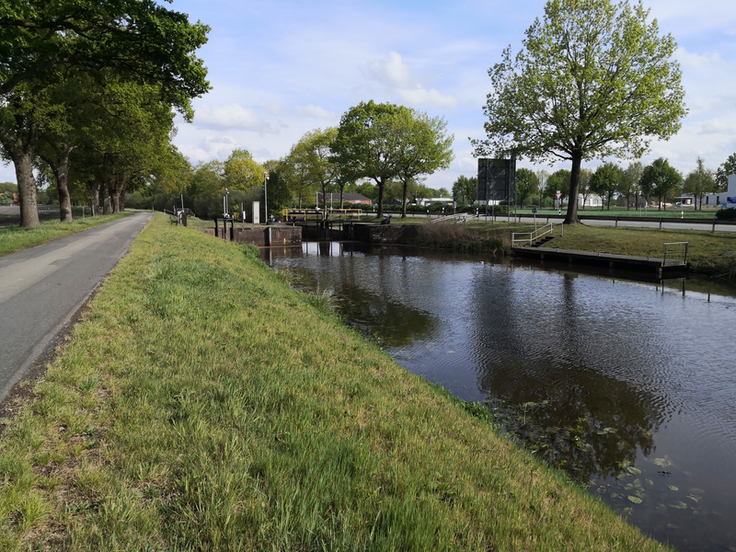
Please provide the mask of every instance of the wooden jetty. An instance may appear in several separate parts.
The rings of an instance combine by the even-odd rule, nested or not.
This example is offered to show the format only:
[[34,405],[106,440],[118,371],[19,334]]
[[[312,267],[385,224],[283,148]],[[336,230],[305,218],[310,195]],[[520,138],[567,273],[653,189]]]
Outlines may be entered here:
[[673,276],[683,274],[687,271],[687,260],[670,258],[643,257],[549,248],[529,246],[515,247],[511,250],[517,256],[558,263],[604,267],[620,270],[633,271],[649,275],[654,275],[658,277]]

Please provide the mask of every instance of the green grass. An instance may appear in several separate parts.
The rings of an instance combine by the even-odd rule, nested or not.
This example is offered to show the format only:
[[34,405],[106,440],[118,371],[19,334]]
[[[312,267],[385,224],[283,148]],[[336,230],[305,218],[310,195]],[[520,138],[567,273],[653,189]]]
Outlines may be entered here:
[[35,391],[37,399],[25,405],[0,437],[0,550],[359,550],[634,551],[666,549],[647,539],[586,492],[497,434],[484,408],[455,401],[446,392],[403,370],[387,355],[344,326],[317,300],[309,301],[259,262],[255,246],[242,247],[170,224],[164,215],[155,215],[93,300],[87,315]]
[[716,233],[688,230],[658,230],[639,228],[621,228],[590,226],[583,224],[564,227],[564,237],[557,237],[548,247],[615,254],[652,257],[663,257],[663,244],[669,242],[689,242],[688,261],[695,272],[711,275],[725,275],[733,272],[736,267],[736,234],[720,232]]
[[[621,217],[644,218],[656,219],[663,218],[680,218],[681,214],[686,219],[705,219],[712,220],[715,216],[717,209],[712,207],[704,207],[704,209],[695,211],[692,207],[686,208],[669,207],[665,210],[659,210],[656,208],[647,208],[640,211],[632,208],[627,210],[625,207],[612,207],[610,210],[606,209],[594,208],[578,209],[578,216],[600,216]],[[537,216],[542,217],[557,215],[558,209],[538,209]],[[528,215],[532,214],[531,208],[518,208],[516,213]],[[562,210],[563,217],[567,211],[566,204]]]
[[106,215],[95,217],[78,218],[70,223],[57,221],[44,221],[38,229],[22,229],[16,226],[0,228],[0,256],[12,253],[38,245],[62,237],[72,234],[131,215],[132,211],[112,215]]

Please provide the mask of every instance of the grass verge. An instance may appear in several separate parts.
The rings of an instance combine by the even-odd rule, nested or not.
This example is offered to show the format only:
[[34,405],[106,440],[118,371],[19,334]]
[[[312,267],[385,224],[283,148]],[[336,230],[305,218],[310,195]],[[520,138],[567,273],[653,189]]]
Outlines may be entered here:
[[95,297],[83,322],[35,390],[36,397],[8,424],[0,440],[0,550],[540,550],[664,550],[562,476],[499,436],[485,418],[488,410],[451,399],[447,393],[404,371],[391,358],[289,287],[259,261],[252,245],[242,248],[195,231],[170,225],[164,216],[156,215]]
[[0,256],[6,255],[44,243],[48,241],[86,230],[86,229],[113,221],[134,214],[130,211],[123,213],[93,217],[88,217],[84,219],[76,219],[70,223],[55,221],[44,221],[38,229],[22,229],[16,226],[0,228]]
[[638,256],[663,257],[663,244],[669,242],[689,242],[688,262],[694,271],[713,276],[732,276],[736,270],[736,234],[720,232],[716,233],[688,230],[657,230],[641,228],[621,228],[590,226],[583,224],[564,227],[564,237],[558,237],[547,247],[575,250]]

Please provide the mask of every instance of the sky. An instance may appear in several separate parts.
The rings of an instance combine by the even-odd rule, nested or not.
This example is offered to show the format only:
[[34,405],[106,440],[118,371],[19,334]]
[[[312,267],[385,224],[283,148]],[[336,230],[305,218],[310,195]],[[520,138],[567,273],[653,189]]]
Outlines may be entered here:
[[[257,161],[282,158],[307,131],[338,125],[342,114],[362,101],[388,102],[408,106],[446,120],[448,133],[454,135],[454,159],[450,168],[427,177],[427,186],[450,189],[459,175],[473,176],[478,171],[469,138],[485,139],[483,107],[491,85],[487,72],[508,45],[518,53],[526,29],[544,12],[544,0],[490,0],[420,1],[246,0],[175,0],[167,6],[211,27],[208,43],[197,52],[207,67],[212,91],[193,101],[196,116],[191,124],[178,117],[175,145],[194,163],[227,158],[233,149],[248,149]],[[644,5],[659,24],[660,32],[672,34],[679,46],[674,58],[681,64],[688,113],[678,134],[667,141],[655,141],[642,161],[646,164],[662,156],[685,175],[695,168],[698,155],[714,170],[736,151],[736,8],[731,0],[709,0],[701,4],[690,0],[644,0]],[[517,166],[554,171],[570,164],[536,165],[522,159]],[[15,181],[12,165],[0,168],[0,181]],[[595,160],[583,165],[594,169],[603,161]],[[623,167],[631,160],[618,160]]]

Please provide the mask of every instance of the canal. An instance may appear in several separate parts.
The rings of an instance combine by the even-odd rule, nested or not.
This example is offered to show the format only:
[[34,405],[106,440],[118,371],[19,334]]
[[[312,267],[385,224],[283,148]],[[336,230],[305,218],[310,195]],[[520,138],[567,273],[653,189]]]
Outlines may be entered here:
[[736,294],[707,282],[648,283],[509,262],[497,263],[484,258],[392,247],[371,247],[334,243],[304,243],[301,248],[265,249],[263,258],[276,270],[290,272],[295,287],[331,297],[341,318],[387,351],[406,369],[442,385],[461,399],[486,402],[509,437],[556,465],[647,534],[682,551],[736,551]]

